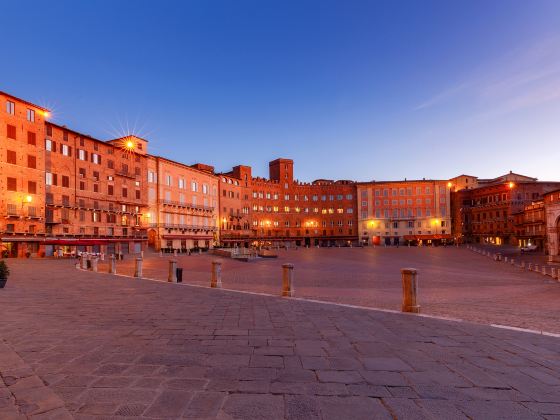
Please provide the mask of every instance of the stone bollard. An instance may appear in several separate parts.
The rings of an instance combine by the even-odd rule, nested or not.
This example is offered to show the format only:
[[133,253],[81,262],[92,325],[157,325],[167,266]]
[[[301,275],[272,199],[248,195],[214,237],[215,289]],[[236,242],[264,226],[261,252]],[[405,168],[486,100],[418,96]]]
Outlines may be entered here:
[[402,312],[420,313],[420,307],[417,302],[417,295],[418,285],[417,274],[417,270],[412,268],[405,268],[401,270],[403,293]]
[[526,265],[525,261],[522,261],[521,264],[521,269],[525,270],[526,266]]
[[538,264],[535,264],[534,267],[534,271],[538,273],[540,272],[540,269]]
[[283,272],[283,279],[282,296],[290,297],[294,297],[294,274],[293,272],[294,268],[293,264],[289,263],[282,264]]
[[546,276],[547,274],[547,268],[546,266],[542,266],[542,272],[541,270],[542,275]]
[[176,256],[177,258],[177,249],[174,249],[173,253],[175,258]]
[[135,268],[134,277],[141,278],[142,276],[142,266],[143,262],[142,258],[137,257],[135,263]]
[[508,258],[506,255],[504,258],[504,262],[507,263],[508,263]]
[[551,275],[552,279],[556,279],[557,275],[557,269],[554,267],[552,267],[551,270]]
[[110,258],[109,273],[112,274],[116,274],[116,258],[114,254],[111,254]]
[[212,267],[211,288],[221,288],[222,286],[221,273],[221,262],[219,261],[212,261]]
[[202,253],[202,249],[200,247],[198,251],[199,255],[203,254]]
[[144,252],[143,249],[140,253],[140,256],[143,260],[144,256]]
[[533,264],[532,263],[528,263],[528,271],[532,271],[533,267]]
[[515,259],[511,258],[510,263],[511,265],[515,265]]
[[160,249],[159,256],[162,257],[163,257],[163,250]]
[[177,283],[176,271],[177,261],[175,260],[169,260],[169,265],[168,282],[170,282]]
[[98,259],[97,257],[93,257],[91,261],[91,267],[93,272],[98,272]]

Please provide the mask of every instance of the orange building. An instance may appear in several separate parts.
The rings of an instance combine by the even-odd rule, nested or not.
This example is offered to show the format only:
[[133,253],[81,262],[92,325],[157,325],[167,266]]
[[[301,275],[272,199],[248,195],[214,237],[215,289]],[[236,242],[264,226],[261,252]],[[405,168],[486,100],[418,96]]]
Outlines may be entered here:
[[452,241],[451,228],[450,190],[449,182],[445,180],[405,180],[403,181],[376,181],[357,184],[357,190],[359,209],[359,225],[361,233],[360,239],[363,244],[383,245],[416,244],[422,243],[426,244]]
[[514,214],[522,212],[525,207],[536,201],[543,199],[544,194],[560,187],[560,182],[545,182],[529,177],[511,172],[502,176],[492,179],[477,179],[477,187],[470,189],[460,189],[453,193],[455,234],[464,242],[486,243],[499,245],[506,244],[521,246],[524,238],[517,238]]
[[149,245],[157,250],[186,252],[195,249],[211,249],[218,240],[218,177],[213,174],[213,167],[201,164],[189,166],[165,158],[154,156],[148,156],[147,163],[147,190],[149,211],[147,215],[150,222],[149,237]]
[[[241,209],[245,208],[246,215],[239,219],[246,221],[242,226],[246,227],[250,221],[252,244],[259,245],[329,246],[357,244],[357,218],[355,210],[355,183],[351,181],[318,180],[311,183],[304,183],[293,179],[293,161],[289,159],[277,159],[269,163],[269,179],[251,177],[250,167],[237,167],[228,175],[235,186],[235,180],[241,186],[240,190],[245,202],[245,194],[249,195],[246,202],[250,203],[247,211],[247,204],[241,204]],[[227,190],[228,182],[219,185]],[[243,229],[247,235],[249,230]]]
[[252,229],[251,216],[251,167],[239,165],[233,168],[232,172],[219,174],[219,196],[220,218],[219,222],[220,232],[220,240],[221,244],[231,247],[248,247],[256,235],[256,229]]
[[523,210],[512,214],[514,227],[514,233],[518,241],[518,245],[521,247],[535,245],[539,251],[544,251],[546,248],[546,223],[544,202],[543,200],[539,200],[524,206]]
[[546,240],[548,257],[550,262],[560,263],[560,187],[559,189],[555,189],[544,194],[545,217],[547,241]]
[[40,255],[42,243],[46,235],[44,222],[45,214],[45,119],[48,115],[48,110],[0,91],[0,220],[0,250],[3,256],[19,257]]

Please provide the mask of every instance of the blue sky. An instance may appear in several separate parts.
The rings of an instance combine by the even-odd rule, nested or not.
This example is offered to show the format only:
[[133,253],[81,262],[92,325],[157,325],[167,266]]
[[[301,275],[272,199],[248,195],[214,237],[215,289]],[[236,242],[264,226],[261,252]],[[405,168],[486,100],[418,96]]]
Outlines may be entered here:
[[3,31],[0,89],[52,109],[54,121],[105,140],[131,131],[150,140],[149,152],[189,163],[206,162],[222,172],[237,164],[251,165],[256,175],[267,176],[268,161],[278,157],[294,158],[296,177],[306,181],[321,178],[365,180],[378,179],[447,178],[464,173],[490,178],[511,170],[545,179],[560,180],[560,1],[445,1],[260,0],[196,1],[53,1],[2,2]]

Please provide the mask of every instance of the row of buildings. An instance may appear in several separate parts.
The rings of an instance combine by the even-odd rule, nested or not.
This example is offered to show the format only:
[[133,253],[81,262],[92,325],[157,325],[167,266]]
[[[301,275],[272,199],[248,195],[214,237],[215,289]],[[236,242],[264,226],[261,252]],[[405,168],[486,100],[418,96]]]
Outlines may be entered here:
[[279,159],[269,162],[269,178],[253,177],[251,167],[240,165],[222,174],[205,164],[188,165],[148,153],[148,141],[133,135],[104,141],[64,126],[49,122],[49,110],[0,91],[0,245],[3,256],[49,256],[58,251],[69,254],[82,250],[110,253],[134,253],[146,248],[187,251],[191,249],[221,246],[281,245],[316,246],[428,244],[457,241],[525,245],[531,241],[544,248],[547,243],[551,256],[558,257],[558,215],[560,182],[545,182],[512,173],[493,179],[464,175],[449,180],[356,181],[320,179],[312,182],[301,182],[294,178],[294,165],[291,159]]

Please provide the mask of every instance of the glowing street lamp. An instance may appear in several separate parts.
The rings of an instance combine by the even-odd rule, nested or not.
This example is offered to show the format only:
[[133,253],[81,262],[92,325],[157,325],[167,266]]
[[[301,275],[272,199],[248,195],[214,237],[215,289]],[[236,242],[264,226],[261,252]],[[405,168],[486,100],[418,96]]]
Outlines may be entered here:
[[508,185],[509,188],[512,189],[515,187],[515,183],[513,182],[509,182]]

